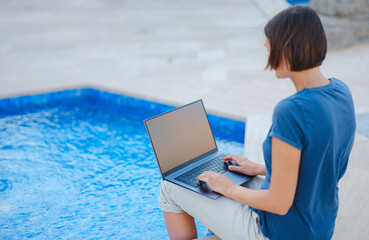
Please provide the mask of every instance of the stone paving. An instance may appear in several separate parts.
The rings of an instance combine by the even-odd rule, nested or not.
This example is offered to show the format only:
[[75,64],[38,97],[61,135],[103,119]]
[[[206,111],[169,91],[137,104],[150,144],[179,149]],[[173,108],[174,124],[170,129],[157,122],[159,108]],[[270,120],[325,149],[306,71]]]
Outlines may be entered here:
[[[88,86],[165,103],[179,105],[202,98],[209,112],[240,120],[246,120],[246,116],[269,113],[279,100],[295,92],[290,80],[277,80],[272,72],[263,70],[267,59],[267,52],[264,46],[263,26],[274,14],[289,5],[281,0],[236,0],[232,1],[216,0],[197,1],[193,0],[129,0],[123,1],[103,0],[72,0],[58,1],[36,0],[31,1],[23,0],[14,1],[2,0],[0,6],[0,98]],[[329,52],[322,68],[327,77],[336,77],[346,82],[352,90],[357,112],[364,120],[360,118],[357,138],[346,176],[341,181],[341,205],[334,239],[363,239],[369,235],[369,191],[369,142],[367,133],[369,106],[369,44],[361,44],[344,49]],[[248,138],[246,144],[252,145],[253,140]]]

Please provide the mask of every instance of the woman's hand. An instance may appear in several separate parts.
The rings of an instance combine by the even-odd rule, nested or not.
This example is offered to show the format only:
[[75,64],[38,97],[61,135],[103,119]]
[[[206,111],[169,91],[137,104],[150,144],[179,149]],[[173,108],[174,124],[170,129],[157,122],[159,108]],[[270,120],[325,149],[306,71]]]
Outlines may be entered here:
[[237,186],[228,178],[221,174],[213,172],[214,171],[206,171],[204,172],[198,176],[198,180],[202,181],[208,184],[209,187],[214,191],[226,196],[232,189],[233,188]]
[[228,169],[235,172],[239,172],[243,174],[251,176],[260,175],[265,175],[265,165],[259,164],[256,163],[251,161],[246,157],[241,156],[236,154],[231,154],[233,155],[226,156],[223,161],[230,161],[234,160],[239,166],[230,165]]

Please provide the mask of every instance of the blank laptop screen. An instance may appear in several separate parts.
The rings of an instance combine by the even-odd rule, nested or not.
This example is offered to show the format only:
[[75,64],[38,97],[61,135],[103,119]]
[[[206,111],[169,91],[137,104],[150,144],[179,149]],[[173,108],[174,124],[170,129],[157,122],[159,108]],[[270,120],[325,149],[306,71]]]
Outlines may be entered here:
[[182,164],[216,148],[216,144],[201,100],[153,118],[146,121],[146,126],[149,133],[154,150],[162,172],[162,174]]

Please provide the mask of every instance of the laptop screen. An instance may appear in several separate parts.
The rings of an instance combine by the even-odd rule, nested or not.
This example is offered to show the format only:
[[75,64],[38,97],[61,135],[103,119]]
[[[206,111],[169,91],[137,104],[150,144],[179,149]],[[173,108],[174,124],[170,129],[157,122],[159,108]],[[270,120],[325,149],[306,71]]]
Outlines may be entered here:
[[146,127],[149,134],[154,151],[161,170],[162,174],[210,151],[217,148],[207,117],[202,101],[201,99],[195,102],[154,117],[145,121]]

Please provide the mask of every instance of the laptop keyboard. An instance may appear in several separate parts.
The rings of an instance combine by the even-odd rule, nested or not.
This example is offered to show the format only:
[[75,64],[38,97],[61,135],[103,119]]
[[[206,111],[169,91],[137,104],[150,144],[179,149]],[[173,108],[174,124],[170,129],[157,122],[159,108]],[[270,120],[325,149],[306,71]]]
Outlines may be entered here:
[[227,155],[221,154],[220,154],[213,159],[186,172],[181,175],[176,177],[175,180],[177,180],[187,184],[193,187],[198,187],[199,185],[199,181],[197,178],[199,175],[205,171],[213,171],[221,174],[229,170],[228,169],[229,164],[233,164],[236,165],[236,164],[229,162],[225,162],[223,158]]

